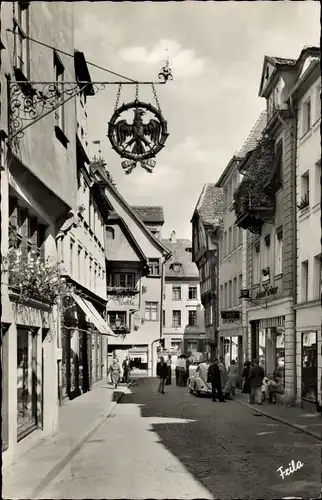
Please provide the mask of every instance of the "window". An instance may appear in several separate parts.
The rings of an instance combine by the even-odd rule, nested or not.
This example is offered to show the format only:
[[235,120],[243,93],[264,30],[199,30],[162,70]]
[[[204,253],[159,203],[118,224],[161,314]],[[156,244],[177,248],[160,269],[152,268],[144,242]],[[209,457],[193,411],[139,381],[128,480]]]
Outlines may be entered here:
[[84,256],[84,285],[86,286],[88,283],[88,252],[85,251]]
[[73,276],[74,274],[74,247],[75,241],[71,239],[70,242],[70,256],[69,254],[70,260],[70,275]]
[[189,286],[188,295],[188,299],[191,300],[197,300],[197,287],[195,286]]
[[238,228],[238,245],[242,245],[243,241],[243,230],[242,228]]
[[237,300],[238,302],[237,296],[238,298],[237,289],[237,277],[233,279],[233,304],[231,305],[236,306],[237,304]]
[[181,311],[179,310],[174,310],[172,314],[172,325],[174,328],[179,327],[181,327]]
[[229,303],[228,305],[230,309],[232,306],[232,280],[230,280],[229,283]]
[[150,321],[158,321],[158,302],[146,302],[145,305],[145,320]]
[[29,13],[28,4],[21,2],[17,2],[14,11],[13,29],[14,33],[13,37],[14,49],[14,65],[16,69],[20,70],[27,79],[29,78],[29,42],[27,38],[26,38],[29,34]]
[[283,263],[283,232],[282,228],[280,228],[276,230],[275,251],[275,276],[281,275],[283,272],[282,261]]
[[301,302],[307,302],[308,300],[308,262],[307,260],[301,263],[301,285],[302,293]]
[[173,286],[172,289],[172,300],[176,301],[180,301],[181,299],[181,287]]
[[187,342],[187,351],[191,353],[193,353],[197,352],[197,341],[189,341],[191,342]]
[[224,288],[222,284],[220,287],[220,309],[225,309],[224,298]]
[[188,322],[189,326],[196,326],[197,324],[197,311],[193,310],[189,310],[188,315]]
[[225,231],[224,234],[224,248],[223,257],[226,257],[228,254],[228,247],[227,243],[228,239],[227,231]]
[[241,291],[243,288],[243,276],[244,275],[240,274],[238,280],[238,291],[237,289],[238,304],[242,304]]
[[164,309],[162,312],[163,313],[162,316],[162,323],[163,327],[165,327],[166,319],[166,313]]
[[302,135],[306,134],[309,130],[311,127],[311,99],[309,98],[304,102],[302,110]]
[[310,201],[309,192],[310,186],[309,175],[309,171],[306,171],[301,177],[301,208],[305,208],[305,207],[309,206]]
[[320,204],[321,202],[321,180],[322,182],[321,175],[321,160],[319,160],[315,165],[315,177],[314,181],[315,191],[315,196],[314,205],[316,204]]
[[270,241],[271,243],[270,235],[266,235],[264,239],[265,244],[264,248],[263,263],[262,262],[263,269],[269,267],[270,265]]
[[106,226],[106,239],[109,240],[113,240],[115,237],[115,233],[113,228]]
[[133,288],[135,285],[135,275],[133,274],[119,273],[113,273],[110,277],[109,282],[109,286],[120,287],[127,288],[125,287]]
[[282,187],[283,183],[283,140],[280,140],[276,145],[276,167],[274,177],[274,183],[275,189],[276,191],[280,189]]
[[33,430],[37,425],[37,388],[38,384],[37,367],[37,334],[32,330],[17,327],[17,332],[17,432],[18,440]]
[[159,259],[150,259],[149,262],[149,276],[160,276],[160,263]]
[[[57,82],[56,87],[56,91],[57,105],[59,102],[63,102],[64,96],[63,92],[64,72],[65,70],[61,60],[57,52],[54,50],[54,59],[55,81]],[[55,109],[54,113],[55,123],[55,127],[58,127],[63,133],[65,130],[64,104],[62,104],[57,108]]]
[[111,311],[109,312],[108,313],[108,317],[109,325],[114,325],[116,324],[116,320],[120,320],[121,322],[121,326],[125,326],[127,325],[126,316],[126,312],[120,311],[114,312],[116,311]]
[[228,239],[228,253],[231,253],[232,249],[232,227],[229,228]]
[[93,267],[93,259],[91,256],[89,259],[89,287],[92,288],[93,277],[92,273]]
[[261,283],[260,282],[260,243],[258,242],[254,244],[253,251],[253,285]]
[[181,268],[181,263],[174,263],[170,265],[170,269],[174,271],[175,272],[180,272]]
[[80,246],[78,246],[77,259],[77,275],[79,282],[81,279],[81,259],[82,247]]
[[321,260],[322,256],[321,254],[319,255],[314,257],[314,299],[320,299],[321,295],[321,288],[322,279],[321,271],[322,269],[321,264]]
[[90,193],[89,196],[89,227],[92,231],[93,225],[94,213],[93,198],[92,193]]
[[237,245],[237,227],[235,224],[232,229],[232,250],[235,250]]
[[317,121],[321,116],[321,84],[319,84],[316,89],[316,110],[315,121]]
[[228,300],[228,283],[225,283],[224,286],[224,298],[225,308],[228,308],[229,307]]
[[97,281],[97,264],[95,261],[94,266],[94,291],[96,291]]

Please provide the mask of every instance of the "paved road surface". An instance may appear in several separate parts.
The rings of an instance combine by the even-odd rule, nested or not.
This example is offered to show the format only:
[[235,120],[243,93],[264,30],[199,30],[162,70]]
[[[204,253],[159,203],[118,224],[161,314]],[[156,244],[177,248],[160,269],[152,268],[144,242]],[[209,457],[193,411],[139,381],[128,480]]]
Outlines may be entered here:
[[[213,499],[256,498],[267,499],[287,497],[318,497],[320,489],[321,463],[321,442],[309,436],[262,416],[257,416],[247,408],[234,402],[214,403],[206,398],[197,398],[189,394],[187,388],[169,386],[165,395],[156,393],[157,380],[153,379],[142,379],[132,389],[132,394],[126,395],[112,416],[104,422],[58,475],[40,494],[38,498],[64,499],[99,498],[115,499],[122,498],[206,498]],[[303,462],[304,466],[283,480],[277,471],[280,466],[286,468],[291,460]]]

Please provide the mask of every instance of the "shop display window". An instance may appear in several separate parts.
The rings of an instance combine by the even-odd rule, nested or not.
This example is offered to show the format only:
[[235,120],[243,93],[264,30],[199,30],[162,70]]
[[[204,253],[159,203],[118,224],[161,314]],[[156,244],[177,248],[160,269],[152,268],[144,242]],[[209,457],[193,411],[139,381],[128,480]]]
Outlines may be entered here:
[[317,398],[317,331],[310,331],[308,332],[302,332],[302,398],[311,401],[316,402]]

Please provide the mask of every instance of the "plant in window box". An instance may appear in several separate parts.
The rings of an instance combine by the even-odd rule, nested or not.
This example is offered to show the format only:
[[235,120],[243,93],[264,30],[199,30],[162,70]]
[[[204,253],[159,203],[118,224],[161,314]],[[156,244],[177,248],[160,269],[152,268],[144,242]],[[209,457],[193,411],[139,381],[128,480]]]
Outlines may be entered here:
[[298,209],[301,210],[302,210],[308,207],[309,205],[309,199],[308,195],[305,195],[305,196],[301,198],[300,202],[297,206]]
[[62,309],[69,307],[69,303],[74,289],[61,274],[60,263],[55,262],[53,258],[48,258],[45,262],[41,262],[37,256],[37,252],[33,250],[31,258],[22,258],[16,249],[11,249],[6,256],[2,258],[3,271],[9,273],[9,287],[18,295],[17,303],[21,305],[29,303],[30,299],[38,300],[51,306],[57,305]]

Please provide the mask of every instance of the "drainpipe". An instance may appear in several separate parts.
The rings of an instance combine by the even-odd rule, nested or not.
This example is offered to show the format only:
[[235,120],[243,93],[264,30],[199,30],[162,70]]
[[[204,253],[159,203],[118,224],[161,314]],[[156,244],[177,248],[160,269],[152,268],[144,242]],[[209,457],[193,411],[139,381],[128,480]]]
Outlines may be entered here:
[[[296,203],[297,175],[297,129],[298,111],[296,108],[293,112],[291,130],[291,134],[293,145],[292,150],[294,151],[293,162],[292,168],[294,173],[293,178],[292,186],[293,198],[293,207],[294,207],[292,215],[293,229],[292,239],[294,256],[293,263],[294,261],[293,274],[293,291],[294,297],[293,304],[296,305],[297,303],[297,234],[297,207]],[[296,361],[297,357],[296,348],[297,344],[296,339],[297,334],[296,327],[296,323],[297,311],[293,307],[294,332],[295,336],[294,349],[293,357],[294,356],[293,385],[295,394],[294,395],[294,400],[296,403],[297,397],[297,366]]]

